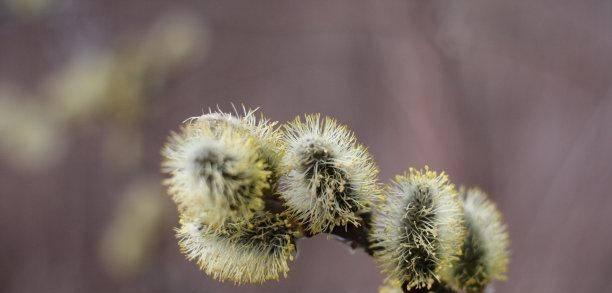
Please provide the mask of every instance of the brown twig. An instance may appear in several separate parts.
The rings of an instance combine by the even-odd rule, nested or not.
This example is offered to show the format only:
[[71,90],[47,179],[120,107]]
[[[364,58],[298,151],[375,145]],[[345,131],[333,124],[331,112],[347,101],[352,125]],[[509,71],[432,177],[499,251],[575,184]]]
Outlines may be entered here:
[[[373,250],[370,246],[369,236],[368,238],[371,221],[371,213],[363,213],[358,224],[349,224],[344,227],[335,227],[329,234],[337,236],[340,241],[348,244],[351,248],[356,249],[361,248],[370,255],[373,255]],[[283,199],[276,194],[266,193],[263,197],[265,204],[265,209],[273,213],[279,214],[285,212],[286,210]],[[310,237],[315,236],[302,229],[301,230],[305,237]]]
[[357,249],[361,248],[368,254],[372,256],[375,250],[372,246],[369,236],[369,231],[371,228],[371,213],[366,213],[361,215],[360,221],[357,225],[350,223],[344,227],[336,226],[329,234],[337,236],[340,240],[348,245],[353,249]]

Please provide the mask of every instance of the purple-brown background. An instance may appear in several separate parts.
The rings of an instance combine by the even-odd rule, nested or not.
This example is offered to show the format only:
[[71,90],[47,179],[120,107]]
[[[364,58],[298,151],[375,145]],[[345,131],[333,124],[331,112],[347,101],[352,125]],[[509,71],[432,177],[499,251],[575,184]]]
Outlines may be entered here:
[[612,1],[230,1],[64,1],[45,15],[26,21],[11,15],[0,3],[0,80],[30,88],[68,59],[75,46],[103,46],[146,30],[160,15],[174,9],[191,11],[206,25],[208,50],[173,72],[163,87],[147,93],[147,114],[140,128],[145,141],[142,167],[136,171],[117,170],[102,159],[100,147],[110,131],[103,122],[69,132],[67,153],[58,164],[43,172],[27,172],[5,164],[7,153],[0,160],[0,292],[375,292],[382,279],[373,261],[362,252],[351,253],[347,248],[324,237],[300,241],[300,252],[287,279],[262,285],[237,287],[211,280],[179,253],[172,230],[177,220],[174,213],[164,226],[157,248],[145,270],[129,278],[115,279],[100,264],[98,251],[101,234],[110,221],[124,185],[141,174],[159,175],[160,154],[166,135],[186,118],[216,104],[228,110],[231,102],[258,107],[274,120],[286,121],[301,113],[318,112],[335,117],[354,128],[361,142],[368,146],[381,168],[381,180],[386,181],[411,166],[445,170],[457,184],[479,185],[489,192],[498,204],[509,226],[512,254],[508,282],[495,284],[497,292],[612,292],[612,62]]

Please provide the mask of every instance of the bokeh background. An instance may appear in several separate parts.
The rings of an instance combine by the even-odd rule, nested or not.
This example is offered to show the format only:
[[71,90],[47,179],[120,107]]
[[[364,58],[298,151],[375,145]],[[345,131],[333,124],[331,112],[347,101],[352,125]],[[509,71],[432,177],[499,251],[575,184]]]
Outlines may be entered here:
[[371,151],[382,169],[381,180],[386,181],[411,166],[445,170],[457,184],[478,185],[490,193],[504,213],[513,243],[508,282],[495,284],[496,292],[612,292],[612,72],[612,1],[407,1],[320,1],[0,0],[0,292],[375,292],[383,278],[369,256],[322,237],[300,241],[300,252],[287,279],[258,286],[235,287],[209,279],[179,253],[173,231],[178,219],[173,206],[160,185],[160,150],[168,133],[186,118],[218,106],[231,111],[231,103],[257,107],[270,118],[284,122],[301,113],[321,112],[350,125]]

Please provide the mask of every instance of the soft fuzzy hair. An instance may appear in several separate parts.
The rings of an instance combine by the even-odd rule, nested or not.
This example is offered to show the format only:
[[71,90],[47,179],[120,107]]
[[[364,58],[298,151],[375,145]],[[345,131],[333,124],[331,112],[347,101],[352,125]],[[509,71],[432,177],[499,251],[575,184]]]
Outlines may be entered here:
[[228,222],[221,228],[208,227],[199,220],[185,218],[181,219],[181,227],[176,231],[181,250],[189,260],[195,260],[200,268],[208,275],[220,281],[228,280],[239,284],[248,283],[261,283],[268,280],[280,279],[281,275],[285,278],[289,269],[288,262],[292,260],[296,251],[295,242],[295,233],[291,229],[291,225],[280,215],[276,215],[266,212],[258,212],[248,221]]
[[356,142],[355,136],[346,126],[338,124],[334,119],[330,118],[321,119],[319,114],[305,116],[304,123],[299,116],[286,126],[284,132],[285,154],[281,162],[285,174],[280,180],[280,192],[289,210],[296,219],[306,226],[309,231],[314,234],[329,231],[336,226],[344,226],[349,223],[359,225],[359,214],[366,212],[371,208],[372,199],[379,195],[376,178],[378,171],[366,148]]
[[273,173],[271,177],[275,177],[279,172],[279,166],[282,155],[281,140],[281,133],[276,126],[277,121],[271,121],[263,115],[256,117],[256,113],[257,109],[248,109],[243,106],[241,112],[234,107],[234,114],[223,112],[220,110],[215,111],[209,110],[209,113],[187,119],[190,121],[206,121],[212,125],[228,125],[244,131],[248,134],[252,136],[259,148],[260,155],[266,164],[267,169]]
[[397,176],[393,185],[388,188],[386,201],[374,215],[373,224],[372,241],[376,259],[382,269],[388,276],[387,280],[390,284],[401,285],[406,282],[408,288],[429,288],[434,282],[439,280],[439,273],[455,259],[465,234],[462,224],[462,214],[461,207],[454,188],[444,173],[439,174],[426,168],[422,170],[411,169],[402,176]]
[[271,174],[261,154],[260,141],[246,131],[227,122],[222,122],[204,117],[186,120],[179,133],[172,133],[163,151],[165,159],[163,163],[163,171],[171,176],[164,183],[169,186],[169,192],[178,206],[180,212],[191,216],[206,217],[210,225],[220,225],[227,219],[233,220],[239,217],[249,218],[254,212],[263,208],[264,204],[262,199],[263,191],[271,186],[268,180]]
[[490,201],[485,193],[477,188],[461,188],[459,193],[462,200],[464,211],[464,222],[467,232],[462,248],[462,252],[452,267],[448,268],[443,275],[446,282],[450,283],[455,287],[471,292],[479,292],[494,279],[504,280],[508,264],[509,254],[508,250],[509,244],[509,237],[501,216],[494,203]]

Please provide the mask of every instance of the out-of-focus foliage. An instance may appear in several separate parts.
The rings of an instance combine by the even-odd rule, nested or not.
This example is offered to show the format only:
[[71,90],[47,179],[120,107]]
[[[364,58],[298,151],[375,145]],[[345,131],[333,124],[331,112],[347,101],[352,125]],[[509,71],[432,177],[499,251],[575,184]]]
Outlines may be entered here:
[[63,155],[66,144],[62,124],[47,110],[45,105],[25,96],[17,91],[6,86],[0,85],[0,138],[0,151],[9,154],[5,157],[13,166],[29,170],[41,170],[52,164],[56,163]]
[[129,277],[143,270],[151,257],[151,253],[159,241],[159,237],[164,219],[168,214],[169,207],[163,199],[162,194],[158,180],[151,178],[139,178],[130,183],[124,192],[120,201],[102,238],[100,254],[102,262],[110,273],[117,277]]
[[[105,158],[123,168],[137,168],[141,154],[141,122],[145,119],[147,94],[154,90],[159,91],[173,70],[185,64],[186,60],[205,55],[207,31],[201,21],[194,15],[184,11],[163,15],[144,34],[119,39],[117,45],[103,48],[89,48],[78,51],[67,63],[48,75],[36,90],[21,94],[16,85],[0,85],[0,101],[2,105],[0,121],[0,131],[5,137],[0,144],[0,153],[6,153],[13,163],[14,167],[43,170],[58,161],[69,146],[67,137],[61,137],[65,129],[97,124],[101,121],[109,121],[113,128],[103,147]],[[30,0],[32,4],[22,3],[18,5],[32,6],[35,0]],[[28,95],[32,97],[26,100],[21,95]]]
[[42,15],[48,11],[56,4],[62,0],[4,0],[0,7],[3,5],[12,13],[17,16],[24,19],[29,19],[37,17]]

